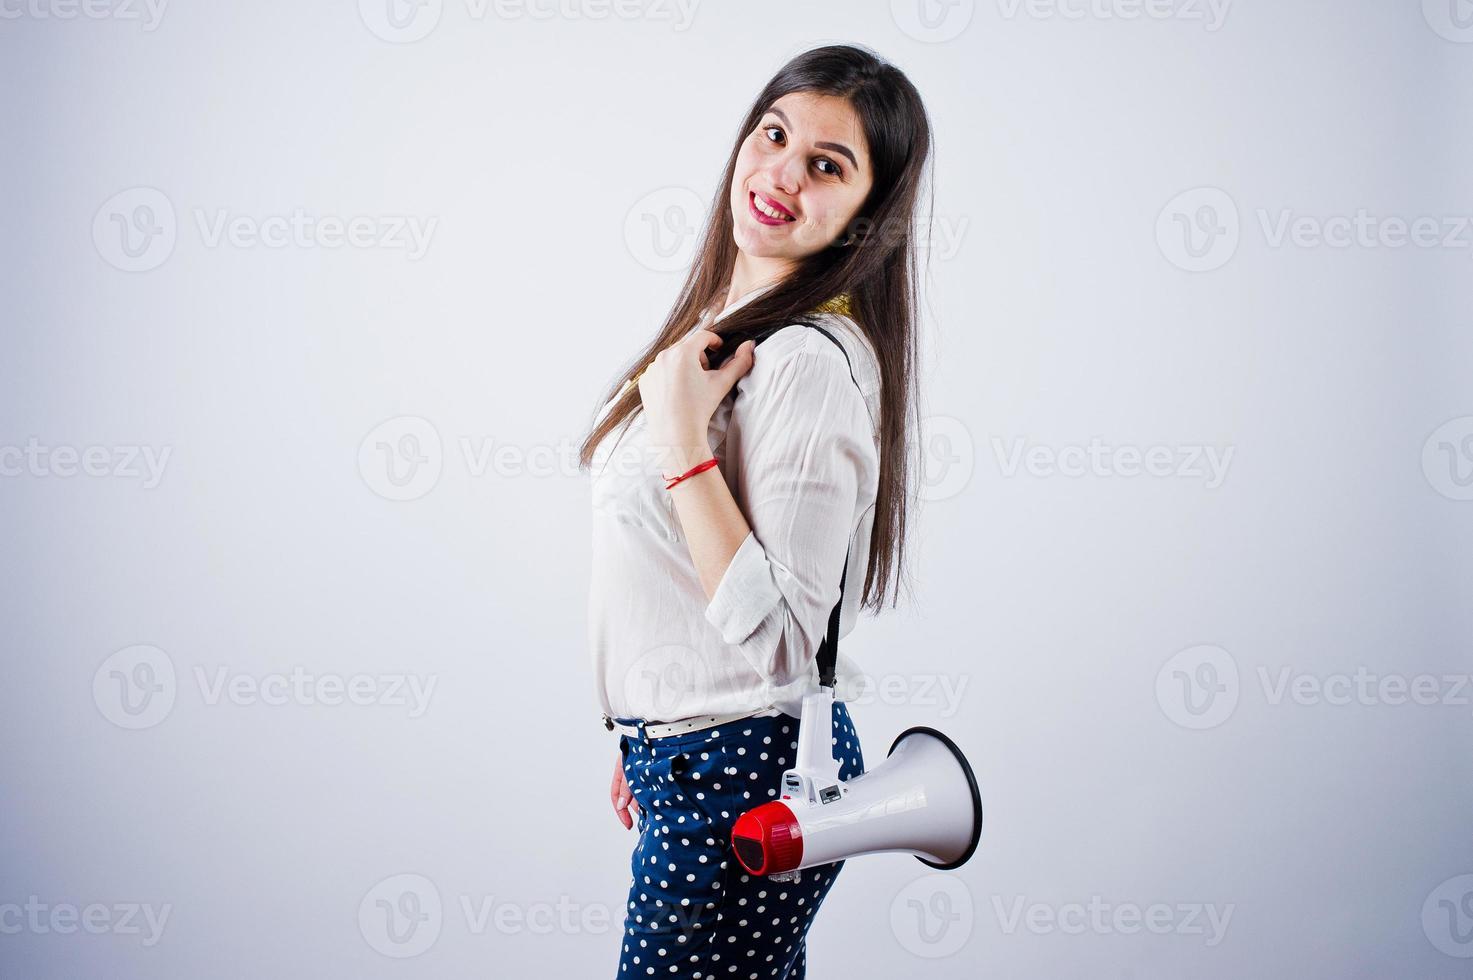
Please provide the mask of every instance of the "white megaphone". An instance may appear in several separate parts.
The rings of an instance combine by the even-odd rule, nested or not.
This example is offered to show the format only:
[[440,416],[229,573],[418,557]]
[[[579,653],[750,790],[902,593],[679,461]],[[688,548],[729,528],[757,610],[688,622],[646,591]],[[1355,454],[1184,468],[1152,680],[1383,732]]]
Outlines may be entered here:
[[[860,855],[887,852],[912,853],[925,864],[943,870],[957,869],[973,855],[980,836],[983,814],[976,780],[962,752],[946,735],[927,727],[914,727],[898,735],[882,765],[847,781],[839,780],[839,764],[833,757],[833,703],[838,638],[848,560],[847,552],[837,602],[829,614],[826,634],[817,652],[819,690],[803,699],[796,766],[783,773],[780,798],[742,814],[732,828],[733,849],[742,867],[753,874],[795,881],[801,869]],[[850,360],[844,345],[825,328],[808,323],[825,335]]]
[[897,737],[886,760],[874,769],[846,781],[839,780],[839,763],[832,756],[832,688],[825,686],[804,698],[795,766],[782,774],[781,797],[740,815],[732,830],[733,850],[748,873],[796,880],[798,870],[860,855],[887,852],[912,853],[925,864],[943,870],[957,869],[973,855],[979,840],[983,818],[980,797],[973,772],[961,751],[946,735],[926,727],[910,728]]

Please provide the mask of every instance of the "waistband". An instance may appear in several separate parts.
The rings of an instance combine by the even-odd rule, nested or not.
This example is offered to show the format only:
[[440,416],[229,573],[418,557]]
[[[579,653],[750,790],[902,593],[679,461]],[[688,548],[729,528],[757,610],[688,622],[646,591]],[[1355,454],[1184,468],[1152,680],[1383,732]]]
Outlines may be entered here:
[[775,716],[783,713],[774,706],[757,711],[747,711],[721,715],[703,715],[672,722],[648,722],[642,719],[630,718],[614,718],[603,714],[604,726],[609,730],[618,730],[628,736],[646,739],[665,738],[711,728],[748,718]]

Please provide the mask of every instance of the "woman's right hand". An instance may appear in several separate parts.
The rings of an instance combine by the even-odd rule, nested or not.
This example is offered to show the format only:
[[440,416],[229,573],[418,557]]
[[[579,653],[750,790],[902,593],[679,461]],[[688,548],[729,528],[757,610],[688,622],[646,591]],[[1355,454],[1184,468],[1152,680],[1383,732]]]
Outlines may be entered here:
[[611,790],[611,802],[620,822],[628,829],[633,828],[633,817],[641,812],[629,789],[623,768],[622,756],[616,759]]

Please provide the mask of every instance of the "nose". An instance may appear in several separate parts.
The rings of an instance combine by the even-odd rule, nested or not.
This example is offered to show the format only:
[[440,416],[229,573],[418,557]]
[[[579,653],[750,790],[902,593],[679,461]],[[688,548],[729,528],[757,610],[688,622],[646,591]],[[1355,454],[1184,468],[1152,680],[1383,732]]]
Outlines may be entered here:
[[770,164],[767,170],[767,178],[774,191],[795,196],[800,189],[802,173],[802,157],[796,150],[787,150],[777,156]]

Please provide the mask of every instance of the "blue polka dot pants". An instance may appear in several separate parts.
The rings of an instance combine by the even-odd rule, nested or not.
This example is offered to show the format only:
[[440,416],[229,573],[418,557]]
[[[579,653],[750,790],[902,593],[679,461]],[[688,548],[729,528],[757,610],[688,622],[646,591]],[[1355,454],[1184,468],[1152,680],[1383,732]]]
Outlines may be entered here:
[[[621,735],[624,774],[640,811],[639,836],[631,860],[632,873],[617,980],[658,977],[673,980],[803,980],[806,972],[806,933],[844,861],[802,869],[800,882],[786,883],[747,874],[731,850],[730,832],[739,815],[779,796],[781,774],[795,763],[799,719],[780,714],[745,719],[711,729],[656,739]],[[860,744],[845,704],[833,703],[833,753],[845,781],[864,772]],[[639,725],[638,720],[618,719],[622,724]]]

